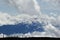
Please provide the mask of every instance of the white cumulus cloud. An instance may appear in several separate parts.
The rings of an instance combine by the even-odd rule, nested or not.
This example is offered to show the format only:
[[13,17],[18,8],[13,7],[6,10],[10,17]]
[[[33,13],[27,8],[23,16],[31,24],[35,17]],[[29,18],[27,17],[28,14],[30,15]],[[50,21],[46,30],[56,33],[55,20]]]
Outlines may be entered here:
[[23,14],[21,13],[33,15],[39,15],[37,14],[40,10],[40,7],[37,1],[38,0],[7,0],[7,2],[8,4],[13,6],[17,9],[18,13]]

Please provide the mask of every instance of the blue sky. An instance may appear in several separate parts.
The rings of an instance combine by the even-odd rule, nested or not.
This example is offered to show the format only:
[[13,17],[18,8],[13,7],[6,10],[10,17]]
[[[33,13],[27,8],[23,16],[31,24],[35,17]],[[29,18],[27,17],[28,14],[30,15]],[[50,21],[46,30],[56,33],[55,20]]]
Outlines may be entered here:
[[7,13],[15,15],[13,14],[15,14],[17,10],[13,7],[3,3],[1,3],[0,6],[0,12],[4,12]]
[[[60,6],[57,6],[57,9],[54,9],[54,8],[51,3],[45,2],[44,2],[41,0],[37,0],[41,8],[42,9],[40,9],[42,13],[49,14],[51,13],[49,12],[57,13],[59,16],[60,12],[60,8],[58,8]],[[5,2],[4,4],[3,0],[2,1],[0,0],[0,11],[8,13],[13,15],[17,14],[17,12],[16,8],[12,7],[14,6],[8,6]],[[52,9],[52,7],[53,7],[53,8]]]
[[60,5],[58,4],[56,4],[56,8],[54,2],[44,2],[41,0],[39,0],[39,3],[41,7],[41,12],[43,13],[50,14],[50,12],[54,13],[55,15],[55,13],[59,15],[60,15]]
[[[5,25],[0,27],[0,33],[3,33],[8,35],[16,33],[25,33],[23,34],[30,32],[30,33],[35,31],[44,32],[45,31],[42,24],[36,23],[29,24],[19,23],[21,24],[13,25]],[[40,27],[41,28],[38,27],[39,25]],[[28,24],[28,28],[27,26]]]

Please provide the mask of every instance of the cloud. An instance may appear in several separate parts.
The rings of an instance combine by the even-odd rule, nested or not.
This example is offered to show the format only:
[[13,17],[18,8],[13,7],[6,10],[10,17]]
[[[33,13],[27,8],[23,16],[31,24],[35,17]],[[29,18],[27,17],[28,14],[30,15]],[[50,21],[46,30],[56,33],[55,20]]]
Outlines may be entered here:
[[54,35],[52,35],[45,32],[38,32],[34,31],[36,32],[30,33],[22,34],[24,33],[18,34],[20,33],[15,34],[7,35],[3,34],[0,34],[0,38],[3,38],[3,36],[4,35],[4,37],[18,37],[22,38],[27,37],[57,37]]
[[34,6],[37,12],[40,12],[40,7],[37,1],[38,0],[33,0],[34,4]]
[[31,21],[37,22],[35,21],[41,22],[45,22],[43,23],[47,24],[47,22],[49,22],[53,20],[56,20],[54,19],[56,18],[52,17],[47,16],[49,15],[41,14],[41,16],[33,15],[34,16],[26,14],[21,14],[14,16],[11,15],[7,13],[0,12],[0,16],[1,14],[0,19],[0,25],[10,25],[8,24],[13,25],[14,25],[14,24],[23,22],[28,23],[26,22],[31,23],[33,22]]
[[14,21],[12,21],[12,17],[14,16],[10,17],[12,16],[7,13],[0,12],[0,25],[4,25],[8,24],[6,25],[10,24],[14,24]]
[[13,6],[17,9],[18,13],[20,14],[24,13],[25,14],[35,15],[39,15],[38,11],[39,13],[40,11],[40,7],[37,1],[35,0],[7,0],[7,4]]
[[0,38],[6,37],[8,36],[2,33],[0,34]]
[[[38,12],[39,12],[40,7],[39,6],[36,0],[32,1],[32,0],[26,0],[24,1],[24,0],[6,0],[9,3],[9,6],[10,4],[13,5],[16,8],[17,8],[18,11],[19,11],[19,15],[15,15],[15,16],[10,15],[8,13],[0,12],[0,26],[3,26],[3,25],[15,25],[19,23],[24,22],[25,23],[31,24],[32,22],[38,22],[44,25],[43,28],[45,29],[45,32],[33,32],[33,33],[26,33],[26,34],[13,34],[11,36],[13,35],[13,36],[16,35],[17,36],[18,35],[20,37],[21,36],[21,37],[25,37],[26,35],[27,37],[60,37],[60,30],[58,28],[56,28],[57,25],[60,25],[60,17],[59,16],[56,18],[52,16],[48,16],[47,14],[40,14],[39,16],[37,15],[36,14],[39,14]],[[30,14],[34,14],[34,15],[30,15]],[[33,10],[35,10],[33,11]],[[20,12],[20,11],[22,11]],[[35,14],[35,13],[37,13]],[[53,2],[52,2],[53,3]],[[55,4],[55,3],[54,3]],[[21,14],[20,13],[21,13]],[[59,26],[60,27],[60,26]]]
[[[60,20],[58,16],[58,19],[54,18],[53,16],[50,17],[50,16],[46,15],[46,14],[41,14],[41,16],[38,17],[37,15],[33,15],[33,16],[27,14],[20,14],[20,15],[13,16],[8,14],[8,13],[3,13],[3,12],[0,12],[0,25],[2,26],[2,25],[16,25],[16,24],[23,22],[28,24],[31,24],[32,22],[39,22],[39,23],[43,24],[43,28],[44,28],[45,32],[33,32],[33,33],[26,33],[26,34],[23,34],[23,37],[60,37],[60,30],[59,29],[55,27],[55,25],[54,24],[59,25],[60,24],[59,21],[56,20]],[[58,23],[55,23],[55,22],[58,22]],[[14,36],[14,34],[12,34]],[[18,34],[17,35],[15,34],[17,36]],[[20,35],[20,34],[19,34]],[[20,36],[19,36],[20,37]],[[22,37],[22,36],[21,37]]]
[[55,21],[52,21],[52,25],[58,28],[59,30],[60,24],[60,16],[57,16]]
[[25,37],[50,37],[59,38],[60,36],[60,30],[58,29],[54,26],[51,24],[49,24],[44,26],[43,27],[45,31],[43,32],[35,31],[31,33],[30,32],[23,34],[24,33],[19,34],[21,33],[13,34],[9,35],[9,37],[18,37],[16,36],[24,38]]
[[47,9],[58,10],[60,9],[60,0],[40,0],[43,2],[41,3],[46,3],[46,7],[43,9]]
[[57,36],[53,34],[46,32],[41,32],[35,31],[31,33],[21,34],[17,33],[19,34],[13,34],[8,36],[13,37],[18,37],[16,36],[24,38],[25,37],[55,37],[56,39]]

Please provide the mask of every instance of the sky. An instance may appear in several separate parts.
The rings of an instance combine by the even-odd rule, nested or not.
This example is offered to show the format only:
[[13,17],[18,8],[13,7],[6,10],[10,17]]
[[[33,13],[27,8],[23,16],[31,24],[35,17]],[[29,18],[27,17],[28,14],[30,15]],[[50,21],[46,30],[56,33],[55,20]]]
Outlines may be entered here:
[[[0,32],[5,32],[5,33],[9,34],[9,32],[7,30],[9,30],[11,33],[12,31],[10,31],[12,29],[12,30],[15,30],[14,32],[16,31],[17,32],[21,31],[22,32],[21,30],[19,29],[20,27],[21,26],[22,29],[26,28],[28,25],[31,28],[27,30],[31,30],[32,29],[33,30],[34,29],[35,31],[31,33],[29,32],[25,34],[22,33],[22,35],[24,35],[24,36],[37,36],[38,37],[38,36],[41,37],[41,36],[47,36],[48,37],[49,36],[49,37],[60,37],[60,0],[0,0]],[[38,31],[36,31],[36,30],[40,30],[39,28],[41,28],[41,30],[44,29],[44,31],[43,32],[38,32]],[[11,35],[9,35],[9,36],[12,36],[13,35],[14,36],[14,35],[19,35],[20,38],[20,34],[11,34]],[[24,26],[24,24],[26,24],[25,27],[22,27],[22,26]],[[1,35],[3,35],[3,33],[0,34],[0,37],[1,37]],[[37,27],[38,29],[35,30],[35,28]],[[23,23],[22,25],[20,25],[20,23]],[[22,31],[25,32],[25,30]],[[19,31],[17,29],[19,29]],[[3,31],[1,31],[2,29]],[[6,30],[7,32],[5,32]],[[33,25],[31,26],[31,25]],[[41,26],[41,25],[43,25]],[[5,27],[5,26],[7,26]],[[12,26],[10,27],[10,26]],[[15,26],[13,27],[13,26]],[[34,28],[34,27],[36,27]],[[10,28],[8,29],[8,28]],[[40,35],[42,35],[40,36]],[[33,22],[34,22],[34,23]],[[35,24],[36,23],[36,24]],[[19,25],[18,25],[19,24]],[[34,24],[34,25],[33,24]],[[19,27],[19,28],[18,27]],[[5,29],[4,28],[5,28]],[[3,29],[4,29],[4,30]],[[15,29],[16,29],[16,30]],[[6,36],[6,35],[5,35]],[[8,35],[7,36],[8,36]]]
[[[42,0],[37,0],[38,3],[41,8],[40,9],[42,13],[49,14],[51,13],[58,14],[59,16],[60,12],[60,2],[56,1],[58,2],[56,3],[52,1],[53,2],[49,1],[50,2]],[[12,6],[8,5],[8,3],[6,1],[2,0],[0,0],[0,11],[9,13],[10,14],[14,15],[18,14],[18,12],[16,8]]]
[[5,0],[0,0],[0,12],[4,12],[7,13],[15,15],[13,14],[16,13],[16,9],[14,7],[10,6],[7,4],[5,4],[7,3],[3,1]]
[[60,14],[60,1],[58,4],[58,1],[58,0],[57,1],[57,2],[51,1],[45,1],[45,2],[42,0],[39,1],[40,3],[42,13],[45,13],[50,14],[51,12],[58,15]]

